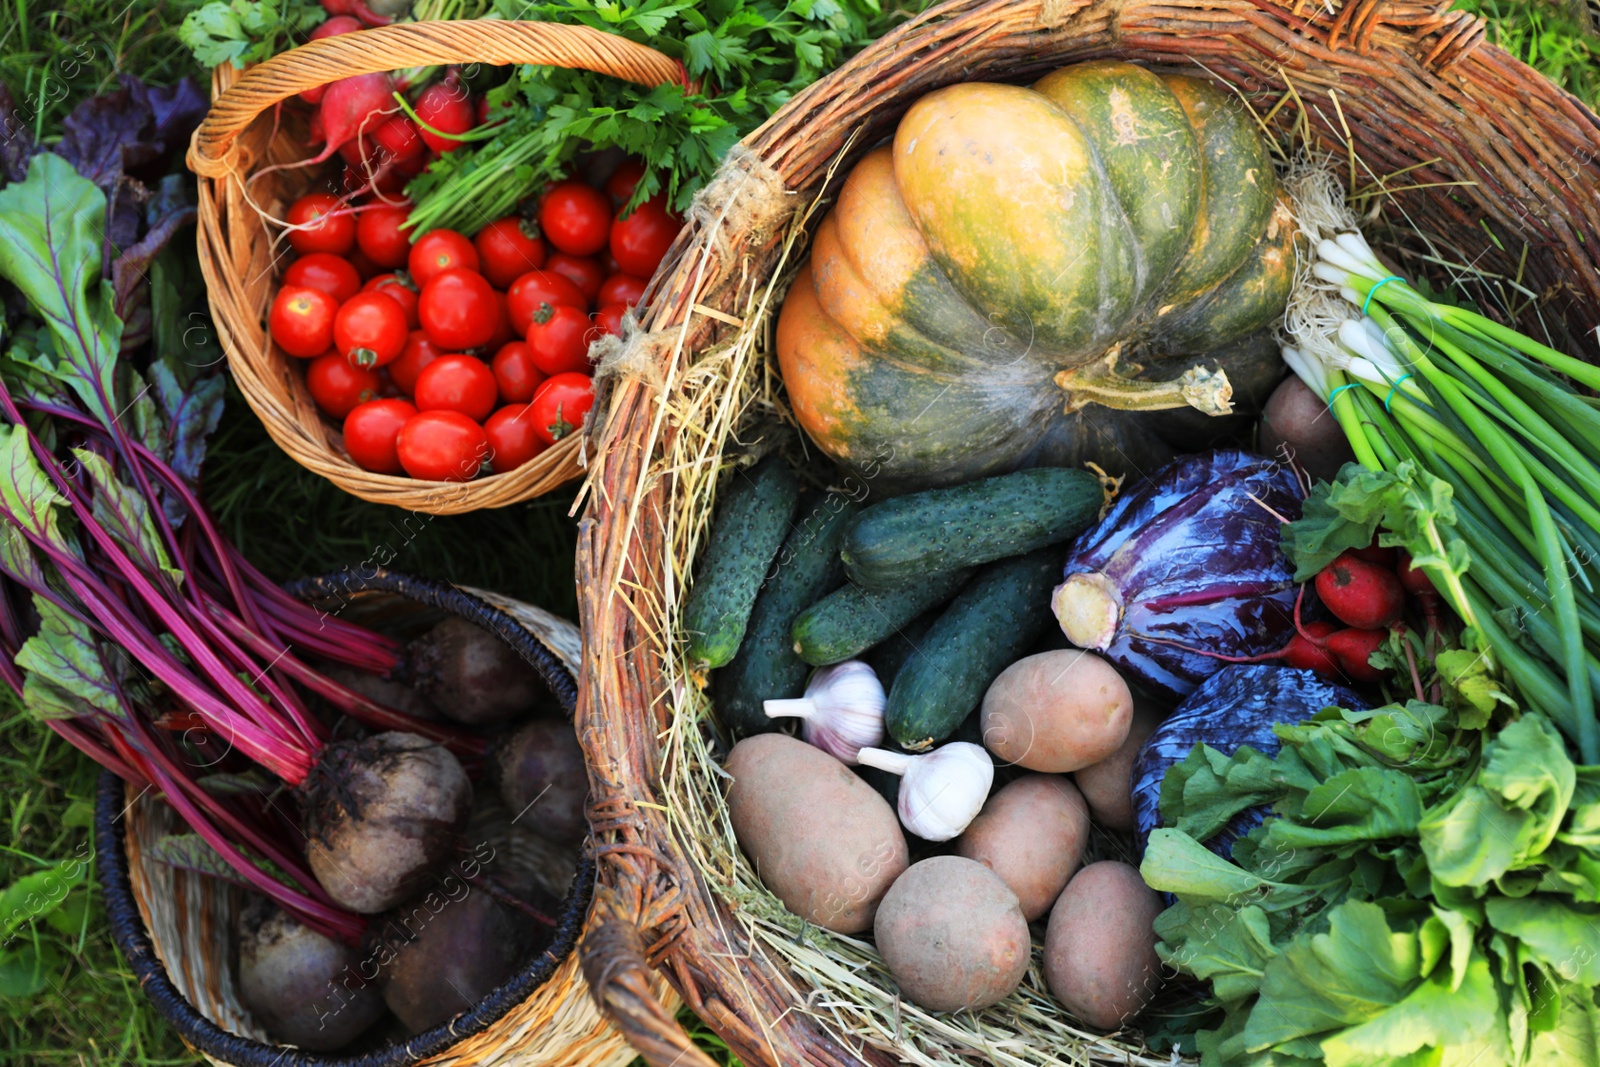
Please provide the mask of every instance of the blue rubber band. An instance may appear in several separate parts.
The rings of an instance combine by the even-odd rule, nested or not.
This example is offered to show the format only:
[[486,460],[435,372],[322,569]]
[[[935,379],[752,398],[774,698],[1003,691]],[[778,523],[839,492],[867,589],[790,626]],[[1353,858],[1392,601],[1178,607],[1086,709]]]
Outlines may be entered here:
[[1396,275],[1391,275],[1381,279],[1375,283],[1368,293],[1361,309],[1361,313],[1364,317],[1368,312],[1368,308],[1373,297],[1380,288],[1392,281],[1404,281],[1403,277]]
[[1395,392],[1404,381],[1412,377],[1412,374],[1407,373],[1393,383],[1384,401],[1384,406],[1387,412],[1390,410],[1390,404]]
[[1362,383],[1348,383],[1337,388],[1330,393],[1328,400],[1328,405],[1331,410],[1334,401],[1341,392],[1348,389],[1356,388]]

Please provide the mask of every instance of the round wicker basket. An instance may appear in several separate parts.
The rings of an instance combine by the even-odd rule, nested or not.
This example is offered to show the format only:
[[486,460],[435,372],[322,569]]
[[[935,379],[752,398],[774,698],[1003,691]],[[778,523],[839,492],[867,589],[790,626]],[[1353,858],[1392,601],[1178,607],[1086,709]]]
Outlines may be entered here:
[[[593,893],[594,859],[586,855],[579,860],[549,948],[470,1011],[404,1042],[353,1055],[306,1053],[273,1044],[240,1001],[235,983],[234,916],[243,902],[242,892],[226,883],[163,863],[146,854],[148,846],[181,827],[169,805],[105,774],[96,806],[96,847],[113,937],[155,1006],[186,1042],[214,1063],[243,1067],[410,1067],[420,1064],[464,1067],[624,1067],[636,1054],[604,1018],[588,990],[573,948],[585,926]],[[369,622],[393,622],[404,617],[412,627],[430,624],[447,613],[467,618],[499,634],[542,673],[561,706],[572,711],[581,646],[576,626],[547,612],[498,595],[379,571],[353,592],[345,577],[310,579],[290,588],[304,599],[334,601],[334,609]],[[559,867],[522,849],[501,849],[513,865],[521,860]],[[657,978],[650,992],[677,1001],[665,984]]]
[[[835,176],[887,135],[912,101],[935,87],[966,80],[1025,82],[1072,61],[1111,57],[1213,78],[1236,92],[1279,142],[1330,156],[1367,218],[1367,229],[1406,272],[1450,281],[1440,258],[1463,263],[1529,297],[1514,305],[1522,328],[1547,330],[1555,345],[1596,358],[1592,332],[1600,317],[1600,119],[1544,78],[1483,41],[1484,23],[1441,0],[1345,0],[1340,4],[1262,0],[949,0],[907,23],[798,96],[732,154],[659,274],[649,316],[603,387],[578,555],[581,621],[590,652],[581,674],[578,720],[591,768],[601,886],[622,903],[599,930],[583,945],[591,983],[625,1033],[663,1065],[685,1048],[659,1010],[614,990],[606,976],[637,974],[640,951],[747,1063],[1172,1063],[1145,1049],[1137,1033],[1093,1034],[1077,1026],[1046,993],[1037,964],[1019,992],[986,1012],[936,1016],[901,1002],[871,945],[804,925],[763,888],[735,843],[724,802],[714,711],[681,660],[676,631],[679,606],[715,500],[720,473],[781,440],[764,429],[785,414],[770,348],[771,323]],[[1499,307],[1495,292],[1481,291],[1480,307]]]
[[586,69],[649,86],[689,82],[682,64],[647,47],[588,28],[543,23],[481,20],[409,23],[339,35],[293,49],[242,72],[225,63],[213,70],[213,105],[193,138],[186,162],[198,176],[198,249],[212,314],[235,381],[278,445],[299,463],[362,499],[440,515],[504,506],[535,497],[581,475],[583,440],[574,434],[513,471],[461,483],[427,481],[368,472],[349,459],[338,426],[320,415],[296,363],[273,344],[264,323],[276,287],[283,247],[278,219],[317,181],[317,168],[277,170],[252,181],[256,169],[299,162],[313,155],[305,122],[275,106],[304,90],[347,76],[433,64],[533,64]]

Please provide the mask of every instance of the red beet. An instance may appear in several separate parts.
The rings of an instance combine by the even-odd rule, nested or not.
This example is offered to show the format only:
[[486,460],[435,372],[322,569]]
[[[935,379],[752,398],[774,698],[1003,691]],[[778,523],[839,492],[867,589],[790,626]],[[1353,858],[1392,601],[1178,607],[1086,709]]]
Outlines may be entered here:
[[492,771],[501,794],[514,819],[529,817],[529,825],[543,836],[556,842],[581,842],[589,830],[586,811],[589,784],[582,751],[572,724],[562,719],[532,719],[496,744]]
[[385,1009],[379,986],[354,974],[361,953],[310,929],[259,898],[240,916],[239,989],[241,1000],[274,1040],[312,1051],[328,1051],[342,1047],[369,1028]]
[[1404,608],[1405,590],[1394,572],[1361,559],[1347,551],[1322,570],[1316,577],[1316,590],[1325,605],[1346,625],[1360,629],[1384,629],[1399,621]]
[[1325,622],[1311,622],[1303,626],[1304,633],[1296,633],[1282,652],[1282,657],[1287,665],[1299,669],[1311,670],[1325,677],[1338,677],[1340,665],[1332,653],[1325,645],[1318,643],[1326,640],[1337,629],[1333,624]]
[[1327,635],[1326,651],[1331,652],[1337,659],[1339,667],[1347,677],[1355,681],[1372,682],[1381,680],[1385,673],[1369,664],[1370,656],[1386,643],[1389,634],[1386,630],[1349,628]]

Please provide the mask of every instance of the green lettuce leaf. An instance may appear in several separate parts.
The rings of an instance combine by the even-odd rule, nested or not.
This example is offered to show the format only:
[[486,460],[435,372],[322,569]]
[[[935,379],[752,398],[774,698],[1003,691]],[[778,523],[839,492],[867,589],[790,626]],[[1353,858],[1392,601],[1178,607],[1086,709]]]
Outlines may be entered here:
[[1561,978],[1588,986],[1600,985],[1600,905],[1572,903],[1554,895],[1537,894],[1519,898],[1491,897],[1485,901],[1485,912],[1493,928],[1519,940],[1535,959],[1549,967]]
[[1448,1046],[1462,1046],[1481,1049],[1499,1020],[1499,1001],[1487,959],[1480,954],[1470,961],[1463,983],[1453,989],[1448,973],[1434,976],[1416,986],[1402,999],[1385,1008],[1371,1018],[1323,1040],[1321,1045],[1328,1067],[1383,1067],[1419,1053]]

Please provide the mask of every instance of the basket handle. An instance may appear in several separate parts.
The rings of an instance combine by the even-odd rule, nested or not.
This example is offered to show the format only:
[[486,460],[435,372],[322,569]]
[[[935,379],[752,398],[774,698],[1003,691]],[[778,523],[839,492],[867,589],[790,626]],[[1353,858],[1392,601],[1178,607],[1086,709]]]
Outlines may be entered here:
[[587,70],[648,86],[690,83],[683,64],[649,47],[590,27],[530,21],[486,20],[443,20],[399,24],[338,35],[302,45],[252,67],[216,99],[194,135],[187,156],[188,167],[201,177],[220,178],[233,168],[236,140],[262,112],[297,93],[349,76],[420,66],[463,63],[530,64]]

